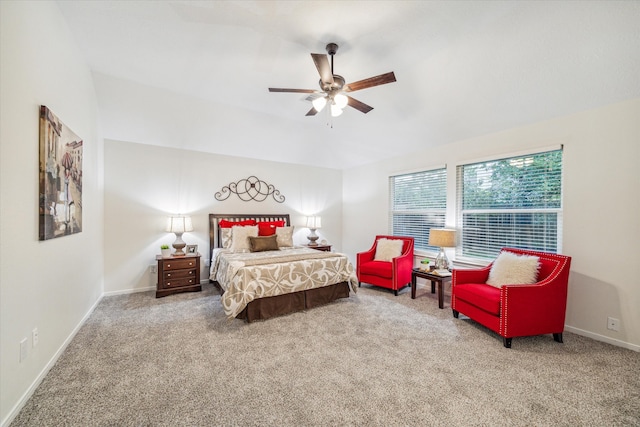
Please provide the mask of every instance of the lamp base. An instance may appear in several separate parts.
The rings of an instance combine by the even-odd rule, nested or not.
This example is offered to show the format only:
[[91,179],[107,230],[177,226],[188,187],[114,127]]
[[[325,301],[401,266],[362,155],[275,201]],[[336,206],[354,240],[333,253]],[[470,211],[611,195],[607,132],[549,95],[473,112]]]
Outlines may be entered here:
[[184,251],[182,250],[186,247],[186,243],[182,240],[182,233],[175,233],[177,237],[175,241],[172,245],[175,250],[175,251],[172,255],[172,256],[177,257],[186,255]]
[[319,236],[315,233],[316,231],[316,229],[310,229],[311,232],[307,237],[310,242],[309,241],[308,246],[318,246],[317,239],[318,241]]
[[440,247],[440,250],[435,260],[435,268],[438,269],[446,269],[448,270],[450,266],[450,263],[446,254],[443,247]]

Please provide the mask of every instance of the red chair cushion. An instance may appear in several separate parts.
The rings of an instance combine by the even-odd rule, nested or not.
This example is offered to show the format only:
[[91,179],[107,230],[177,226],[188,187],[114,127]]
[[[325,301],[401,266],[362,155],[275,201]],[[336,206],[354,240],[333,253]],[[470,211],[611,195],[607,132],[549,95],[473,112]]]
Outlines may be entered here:
[[494,315],[499,316],[500,310],[500,289],[486,284],[466,284],[462,285],[457,285],[455,289],[455,297],[462,300]]
[[371,261],[360,264],[360,273],[366,275],[371,275],[391,279],[392,277],[392,263],[384,261]]

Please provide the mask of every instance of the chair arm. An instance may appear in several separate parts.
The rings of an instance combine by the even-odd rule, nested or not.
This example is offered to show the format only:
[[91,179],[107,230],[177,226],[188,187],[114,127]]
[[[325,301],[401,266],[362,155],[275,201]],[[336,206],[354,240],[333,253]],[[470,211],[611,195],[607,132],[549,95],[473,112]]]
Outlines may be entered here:
[[501,293],[500,297],[502,310],[501,321],[511,336],[528,335],[531,328],[543,330],[550,332],[563,332],[565,319],[567,295],[567,287],[561,283],[547,282],[542,282],[530,285],[505,285],[501,287]]
[[363,262],[368,262],[373,260],[375,255],[375,246],[368,250],[369,251],[361,252],[356,254],[357,258],[357,264],[359,264]]
[[491,271],[491,265],[489,265],[481,269],[454,269],[452,276],[452,287],[458,285],[466,284],[471,283],[484,283],[488,280],[490,269]]

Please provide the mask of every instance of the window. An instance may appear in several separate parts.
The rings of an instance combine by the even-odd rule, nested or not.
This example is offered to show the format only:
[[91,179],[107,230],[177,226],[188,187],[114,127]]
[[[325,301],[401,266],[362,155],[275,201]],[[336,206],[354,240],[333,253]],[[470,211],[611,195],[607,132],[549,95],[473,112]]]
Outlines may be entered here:
[[456,259],[494,259],[502,247],[515,247],[557,253],[561,248],[562,214],[562,149],[559,150],[457,166],[457,222],[460,235],[456,252]]
[[390,177],[390,184],[391,234],[405,236],[414,237],[415,249],[431,250],[435,251],[439,250],[428,245],[430,228],[444,228],[446,205],[446,168],[432,170],[412,173]]

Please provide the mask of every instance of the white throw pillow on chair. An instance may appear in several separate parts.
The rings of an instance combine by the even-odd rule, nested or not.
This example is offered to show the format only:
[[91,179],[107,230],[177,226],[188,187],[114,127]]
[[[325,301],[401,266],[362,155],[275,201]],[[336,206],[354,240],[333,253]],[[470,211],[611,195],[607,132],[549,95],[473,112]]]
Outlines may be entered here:
[[389,262],[393,259],[401,255],[404,242],[403,240],[395,239],[390,239],[382,238],[377,240],[376,251],[374,258],[375,261],[385,261]]
[[493,263],[490,272],[489,277],[486,283],[492,286],[498,287],[509,284],[536,284],[539,266],[539,257],[528,255],[518,255],[504,250],[496,259]]

